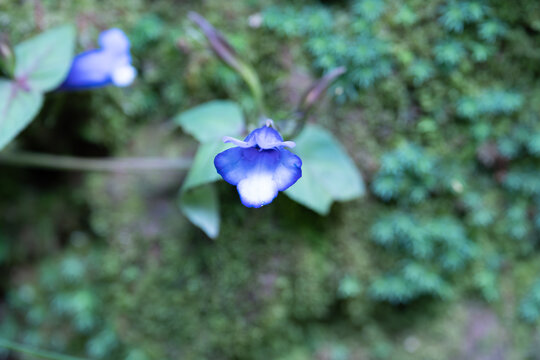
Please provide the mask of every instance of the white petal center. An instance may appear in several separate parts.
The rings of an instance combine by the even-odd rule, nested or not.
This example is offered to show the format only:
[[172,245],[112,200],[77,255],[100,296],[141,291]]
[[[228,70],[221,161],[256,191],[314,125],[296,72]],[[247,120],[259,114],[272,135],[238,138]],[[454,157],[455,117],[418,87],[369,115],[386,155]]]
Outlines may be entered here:
[[249,207],[260,207],[269,203],[276,197],[278,192],[276,183],[274,182],[272,173],[256,173],[240,181],[237,187],[243,204]]
[[113,82],[116,86],[123,87],[130,85],[134,80],[137,74],[136,70],[133,66],[129,65],[123,65],[123,66],[116,68],[113,72],[111,77]]

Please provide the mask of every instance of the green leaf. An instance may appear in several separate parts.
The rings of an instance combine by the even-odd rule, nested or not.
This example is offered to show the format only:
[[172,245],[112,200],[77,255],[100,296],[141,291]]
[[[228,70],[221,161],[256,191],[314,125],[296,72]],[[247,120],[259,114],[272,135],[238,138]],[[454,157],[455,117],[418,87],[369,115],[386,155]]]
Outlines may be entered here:
[[220,221],[219,212],[219,201],[215,187],[211,183],[221,178],[214,166],[214,157],[220,152],[230,147],[230,144],[224,144],[221,140],[223,136],[235,136],[241,134],[244,129],[244,121],[242,111],[236,103],[229,101],[211,101],[184,112],[176,116],[175,122],[182,127],[184,131],[190,134],[202,143],[199,147],[194,159],[193,164],[182,186],[179,204],[183,213],[192,223],[200,228],[211,238],[216,238],[219,232]]
[[56,88],[66,77],[71,65],[75,43],[75,30],[73,26],[65,25],[47,31],[37,36],[18,44],[15,48],[16,60],[15,77],[20,80],[24,79],[29,88],[35,91],[45,92]]
[[179,204],[181,209],[184,214],[192,223],[200,228],[211,238],[216,238],[219,232],[220,221],[219,212],[219,200],[214,185],[211,183],[221,178],[214,166],[214,157],[220,152],[230,147],[230,144],[224,144],[220,140],[201,144],[198,149],[194,159],[193,164],[184,182],[181,190]]
[[189,133],[202,143],[219,140],[224,136],[235,136],[241,134],[244,129],[244,120],[242,112],[238,104],[230,101],[212,101],[203,104],[177,115],[174,120],[177,124],[181,126],[185,132]]
[[15,75],[16,81],[0,80],[0,151],[26,127],[38,113],[43,103],[43,92],[56,88],[65,78],[70,67],[73,55],[75,38],[75,29],[71,26],[63,26],[48,31],[19,44],[15,48],[16,60]]
[[302,132],[295,140],[296,144],[295,153],[299,155],[302,160],[302,178],[294,185],[285,192],[289,197],[307,207],[322,215],[327,214],[333,201],[348,201],[362,196],[365,192],[365,185],[358,169],[343,147],[329,132],[317,125],[307,125]]
[[210,183],[187,191],[181,194],[179,204],[182,211],[187,218],[195,225],[204,231],[209,237],[213,239],[217,237],[219,233],[220,224],[219,207],[219,200],[215,185]]
[[302,170],[302,177],[291,187],[285,191],[285,194],[295,201],[322,215],[328,214],[333,200],[330,194],[322,186],[317,180],[317,179],[311,172],[307,170],[305,158],[302,158],[303,163]]
[[215,142],[204,143],[200,145],[193,161],[192,166],[185,179],[182,187],[182,191],[186,191],[195,187],[221,179],[221,177],[217,172],[214,165],[214,158],[218,153],[223,151],[226,149],[231,147],[231,144],[225,144],[220,141],[213,141]]
[[0,80],[0,151],[27,126],[39,112],[43,102],[43,95],[35,91],[22,89],[16,82]]

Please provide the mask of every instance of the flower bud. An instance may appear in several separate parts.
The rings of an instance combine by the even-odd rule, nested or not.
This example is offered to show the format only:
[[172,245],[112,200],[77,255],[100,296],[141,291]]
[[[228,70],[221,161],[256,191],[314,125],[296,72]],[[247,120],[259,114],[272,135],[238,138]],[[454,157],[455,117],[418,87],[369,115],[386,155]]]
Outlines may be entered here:
[[190,20],[194,22],[202,31],[207,39],[212,49],[222,61],[236,71],[242,77],[249,87],[256,102],[259,110],[260,116],[264,118],[265,110],[263,95],[263,90],[258,76],[254,69],[247,63],[241,60],[235,50],[221,33],[216,29],[202,16],[195,12],[190,12],[188,16]]
[[315,82],[305,93],[302,98],[298,107],[298,110],[302,113],[307,113],[317,104],[323,96],[330,85],[340,76],[346,72],[346,68],[342,66],[332,70],[320,79]]
[[215,29],[204,17],[195,12],[190,12],[188,15],[189,19],[195,23],[202,31],[209,42],[212,49],[224,62],[235,70],[239,71],[241,66],[237,56],[237,54],[233,48],[220,32]]
[[286,134],[293,138],[301,132],[305,125],[308,117],[311,112],[320,101],[326,93],[326,91],[332,84],[335,80],[346,72],[346,68],[342,66],[332,70],[312,84],[303,95],[296,109],[289,120],[283,122],[281,127]]

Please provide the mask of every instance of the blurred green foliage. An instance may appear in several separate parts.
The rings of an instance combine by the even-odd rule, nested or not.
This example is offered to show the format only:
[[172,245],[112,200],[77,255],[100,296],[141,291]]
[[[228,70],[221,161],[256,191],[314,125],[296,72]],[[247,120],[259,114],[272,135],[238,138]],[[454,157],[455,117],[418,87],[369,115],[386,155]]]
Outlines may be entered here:
[[141,1],[96,2],[0,1],[0,27],[10,30],[14,44],[43,28],[74,21],[79,29],[79,50],[92,47],[101,28],[121,26],[132,38],[134,60],[140,75],[134,87],[73,94],[51,94],[37,120],[17,139],[16,148],[91,156],[138,154],[192,155],[196,142],[169,125],[174,114],[215,98],[237,100],[251,117],[256,107],[241,79],[212,55],[200,33],[186,20],[187,10],[197,10],[227,35],[233,45],[260,73],[272,118],[285,118],[311,80],[336,66],[345,65],[349,70],[311,118],[333,131],[364,173],[371,196],[332,207],[329,217],[322,217],[281,196],[271,206],[255,210],[242,207],[232,186],[219,186],[223,218],[221,236],[213,242],[186,221],[174,205],[181,177],[175,174],[121,175],[82,175],[2,168],[0,183],[0,270],[7,275],[0,278],[0,336],[31,345],[93,359],[351,359],[476,359],[483,358],[534,359],[538,357],[537,332],[540,316],[538,236],[540,229],[540,88],[537,80],[540,69],[540,6],[537,0],[435,0],[265,1],[203,2]]

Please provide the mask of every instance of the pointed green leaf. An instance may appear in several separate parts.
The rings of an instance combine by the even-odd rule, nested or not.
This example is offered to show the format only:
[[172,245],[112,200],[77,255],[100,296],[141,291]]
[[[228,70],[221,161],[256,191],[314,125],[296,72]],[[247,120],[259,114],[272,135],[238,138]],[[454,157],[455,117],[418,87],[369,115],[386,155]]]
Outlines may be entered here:
[[305,162],[303,159],[302,176],[292,187],[285,191],[285,194],[297,202],[311,209],[321,215],[328,215],[333,200],[331,196],[322,186],[318,181],[315,175],[311,172],[306,170],[305,166]]
[[19,87],[15,82],[3,80],[0,80],[0,151],[29,124],[37,114],[42,106],[43,96],[41,93],[31,90],[25,90]]
[[214,166],[214,157],[220,152],[230,147],[230,144],[224,144],[220,140],[201,144],[198,149],[194,159],[193,164],[183,184],[181,191],[179,204],[181,209],[184,214],[192,223],[200,228],[212,239],[218,236],[220,223],[219,210],[219,200],[214,185],[211,183],[221,178]]
[[180,207],[185,216],[195,225],[204,231],[209,237],[213,239],[217,237],[219,233],[220,224],[219,205],[219,198],[214,184],[209,183],[187,191],[182,193],[180,197],[179,204]]
[[218,153],[223,151],[226,149],[231,147],[231,144],[225,144],[220,141],[216,141],[212,142],[204,143],[199,146],[191,167],[182,186],[182,191],[186,191],[195,187],[221,179],[220,175],[217,172],[214,165],[214,158]]
[[66,25],[52,29],[19,44],[15,48],[16,60],[15,77],[18,79],[25,79],[25,82],[31,90],[45,92],[56,88],[65,78],[70,68],[73,56],[75,43],[75,30],[73,26]]
[[365,192],[365,185],[358,169],[343,147],[329,132],[317,125],[307,125],[302,132],[295,140],[296,144],[295,153],[299,155],[303,163],[302,169],[303,175],[299,181],[285,192],[290,197],[294,200],[323,215],[328,213],[332,201],[347,201],[362,196]]
[[202,143],[220,140],[224,136],[236,136],[242,133],[244,129],[244,120],[242,112],[238,104],[230,101],[211,101],[179,114],[175,117],[174,121],[183,128],[183,130],[193,136]]

